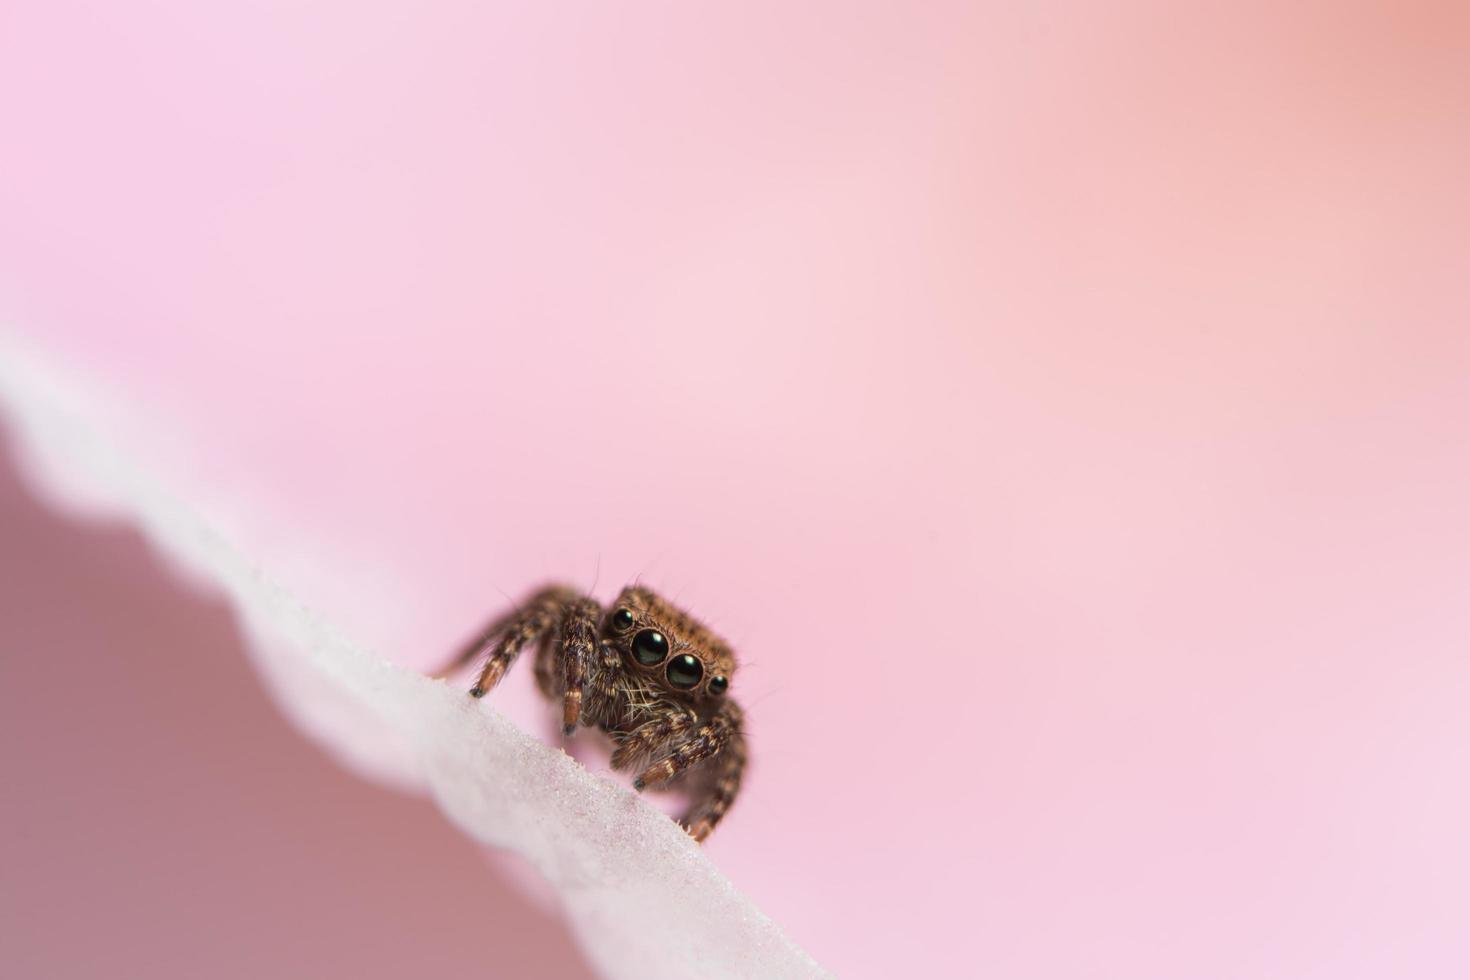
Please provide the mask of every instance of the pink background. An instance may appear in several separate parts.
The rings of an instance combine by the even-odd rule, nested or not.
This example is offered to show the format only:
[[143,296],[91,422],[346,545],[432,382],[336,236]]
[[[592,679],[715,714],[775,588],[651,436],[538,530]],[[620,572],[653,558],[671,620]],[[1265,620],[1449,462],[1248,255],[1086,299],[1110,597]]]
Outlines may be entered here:
[[[547,5],[10,3],[0,17],[0,318],[93,378],[161,432],[219,522],[321,610],[396,659],[425,668],[511,597],[550,577],[611,593],[635,575],[687,602],[736,642],[747,662],[731,689],[750,709],[755,769],[710,856],[822,962],[844,976],[1458,977],[1470,970],[1470,794],[1465,777],[1470,692],[1470,329],[1470,14],[1458,3],[1037,5],[781,4],[578,13]],[[181,800],[149,788],[170,742],[225,738],[198,707],[168,717],[84,710],[62,731],[62,671],[31,659],[94,657],[100,640],[67,618],[107,621],[129,593],[97,571],[113,547],[142,569],[146,553],[58,523],[11,490],[4,518],[13,576],[37,563],[93,578],[89,589],[45,588],[2,623],[7,688],[34,677],[37,699],[8,722],[29,747],[5,762],[46,821],[8,810],[3,831],[59,853],[106,804],[58,789],[51,766],[75,767],[79,733],[115,744],[106,798],[166,825],[191,826]],[[526,916],[525,947],[564,944],[566,935],[487,870],[476,881],[432,813],[317,765],[279,786],[298,812],[264,808],[262,821],[341,820],[399,856],[372,878],[386,898],[352,920],[406,963],[436,948],[413,920],[457,890],[488,919]],[[208,906],[221,923],[275,915],[273,928],[313,936],[345,918],[352,860],[267,836],[218,860]],[[149,598],[214,622],[162,632],[174,655],[223,659],[257,708],[234,724],[271,729],[281,764],[313,750],[285,736],[240,672],[240,640],[157,570]],[[110,900],[61,857],[0,884],[17,907],[41,886],[154,909],[155,947],[191,930],[178,885],[161,876]],[[35,976],[96,975],[74,944],[8,913],[0,965],[23,949]],[[206,673],[152,669],[137,698],[204,698]],[[544,722],[523,669],[496,698],[530,725]],[[288,874],[314,883],[316,916],[290,911]],[[302,802],[291,788],[320,780],[343,797]],[[586,970],[565,950],[545,961],[548,976]],[[357,965],[359,975],[402,973],[388,954]],[[463,955],[497,946],[460,928]],[[386,811],[422,832],[394,834]]]

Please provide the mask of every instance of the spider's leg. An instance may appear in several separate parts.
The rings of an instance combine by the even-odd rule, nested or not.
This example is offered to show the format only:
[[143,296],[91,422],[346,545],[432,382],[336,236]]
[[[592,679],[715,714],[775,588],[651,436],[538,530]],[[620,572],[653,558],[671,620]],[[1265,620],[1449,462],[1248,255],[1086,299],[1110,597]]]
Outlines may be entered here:
[[481,697],[496,685],[522,649],[542,635],[558,620],[566,603],[576,598],[577,593],[565,587],[553,586],[538,591],[519,609],[492,622],[477,639],[463,648],[446,668],[436,675],[441,677],[466,664],[484,657],[485,662],[470,692],[472,696]]
[[715,761],[710,780],[703,786],[682,821],[689,834],[697,841],[704,841],[727,812],[739,790],[747,757],[745,738],[738,732]]
[[709,720],[679,741],[670,754],[646,769],[634,782],[635,788],[641,790],[647,786],[664,782],[693,765],[718,754],[735,738],[739,736],[743,715],[734,701],[725,701]]
[[624,734],[613,733],[618,745],[610,760],[613,770],[623,770],[640,761],[658,753],[661,747],[665,748],[680,741],[698,726],[698,717],[692,709],[681,705],[670,704],[631,732]]
[[563,734],[572,735],[581,716],[585,689],[594,657],[598,650],[598,624],[602,611],[598,603],[590,598],[577,598],[567,602],[562,619],[560,651],[565,683],[563,698]]

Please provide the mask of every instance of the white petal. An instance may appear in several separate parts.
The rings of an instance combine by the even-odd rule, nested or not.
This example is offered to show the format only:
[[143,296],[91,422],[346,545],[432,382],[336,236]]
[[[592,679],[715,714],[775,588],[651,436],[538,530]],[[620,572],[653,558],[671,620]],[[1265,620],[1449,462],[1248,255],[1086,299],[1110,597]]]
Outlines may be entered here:
[[72,506],[120,514],[140,524],[161,552],[232,599],[251,635],[255,655],[281,705],[302,728],[359,771],[403,787],[428,791],[457,826],[478,841],[524,854],[556,890],[590,958],[610,978],[749,977],[775,978],[826,976],[823,970],[729,882],[670,819],[625,789],[596,777],[568,756],[523,732],[486,703],[473,701],[459,688],[412,673],[359,646],[277,583],[245,550],[210,526],[161,473],[109,434],[119,411],[13,340],[0,341],[0,398],[39,486]]

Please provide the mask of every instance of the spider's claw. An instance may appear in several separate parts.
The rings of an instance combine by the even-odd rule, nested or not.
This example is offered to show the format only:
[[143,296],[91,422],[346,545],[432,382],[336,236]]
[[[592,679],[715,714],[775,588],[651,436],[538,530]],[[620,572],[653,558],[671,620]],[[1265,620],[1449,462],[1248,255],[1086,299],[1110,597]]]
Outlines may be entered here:
[[564,737],[569,737],[574,734],[576,728],[576,724],[568,724],[563,726],[563,733]]
[[666,759],[650,767],[637,777],[634,782],[635,788],[641,791],[647,786],[663,782],[671,778],[675,773],[675,768],[672,762]]
[[477,684],[470,689],[469,694],[474,698],[481,698],[485,695],[486,690]]

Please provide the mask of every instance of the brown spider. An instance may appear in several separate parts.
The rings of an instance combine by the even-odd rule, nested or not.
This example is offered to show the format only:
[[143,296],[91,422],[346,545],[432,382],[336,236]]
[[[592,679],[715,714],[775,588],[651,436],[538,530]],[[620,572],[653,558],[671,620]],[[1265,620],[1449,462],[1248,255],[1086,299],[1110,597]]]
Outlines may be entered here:
[[470,694],[478,699],[496,686],[524,647],[538,642],[535,671],[539,686],[547,698],[561,701],[564,734],[572,735],[578,723],[603,729],[616,745],[611,764],[615,770],[643,769],[633,782],[636,789],[685,784],[692,802],[681,822],[691,836],[703,842],[726,813],[738,792],[747,755],[741,708],[726,693],[736,665],[732,649],[705,626],[645,587],[626,587],[609,610],[567,586],[552,586],[536,591],[520,609],[497,620],[457,657],[450,669],[487,657]]

